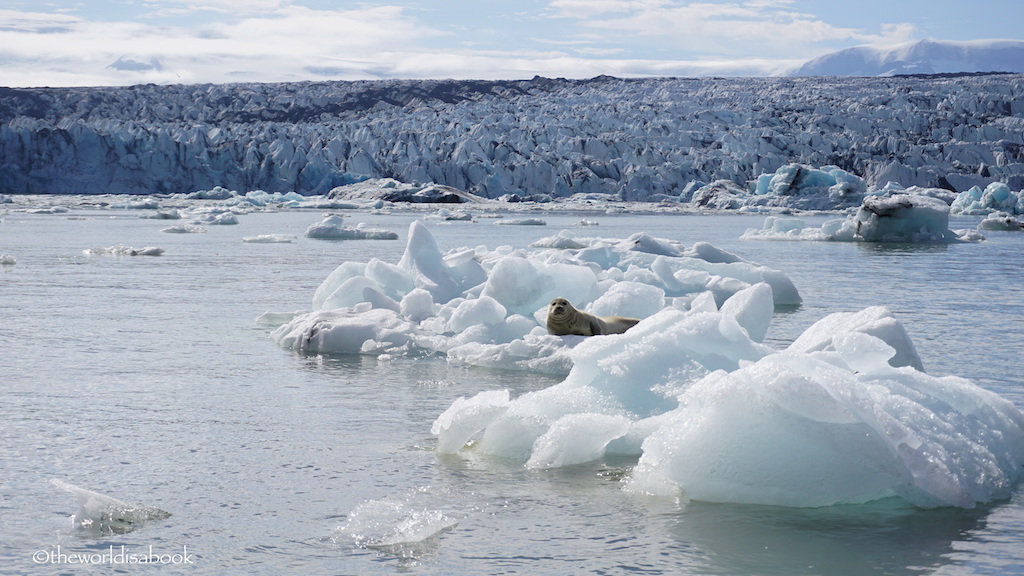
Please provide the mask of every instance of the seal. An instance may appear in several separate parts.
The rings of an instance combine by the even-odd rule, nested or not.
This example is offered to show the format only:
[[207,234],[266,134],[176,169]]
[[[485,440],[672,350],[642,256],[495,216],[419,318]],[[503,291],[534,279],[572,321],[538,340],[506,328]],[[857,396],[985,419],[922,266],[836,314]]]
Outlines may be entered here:
[[574,308],[570,302],[564,298],[555,298],[548,304],[547,327],[549,333],[555,335],[580,335],[585,336],[615,334],[623,333],[640,321],[640,319],[616,316],[597,316]]

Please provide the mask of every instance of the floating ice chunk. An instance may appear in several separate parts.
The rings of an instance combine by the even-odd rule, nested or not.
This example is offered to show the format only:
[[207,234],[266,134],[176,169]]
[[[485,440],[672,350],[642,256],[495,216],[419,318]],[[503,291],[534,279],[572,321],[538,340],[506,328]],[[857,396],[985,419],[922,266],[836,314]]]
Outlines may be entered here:
[[161,229],[161,232],[177,234],[198,233],[204,233],[208,230],[200,226],[192,225],[177,225]]
[[296,239],[295,235],[283,234],[264,234],[266,235],[249,236],[243,237],[242,241],[246,243],[294,243]]
[[79,487],[58,479],[51,479],[49,482],[58,488],[72,494],[75,498],[79,507],[77,512],[71,516],[72,522],[76,527],[87,528],[104,533],[126,533],[141,527],[144,523],[169,517],[170,513],[151,506],[126,503],[108,496]]
[[165,209],[163,210],[158,210],[154,213],[141,215],[140,218],[146,219],[169,220],[177,220],[182,218],[180,211],[176,209]]
[[343,226],[343,217],[339,215],[329,215],[320,222],[310,225],[305,232],[305,237],[317,239],[336,239],[357,240],[361,239],[384,240],[391,240],[398,239],[398,234],[388,230],[371,228],[364,223],[360,223],[354,228]]
[[836,350],[835,345],[836,339],[842,335],[857,332],[874,336],[892,348],[894,354],[886,360],[894,367],[910,366],[918,370],[923,370],[923,365],[914,345],[904,327],[886,307],[876,306],[852,313],[833,313],[818,321],[797,338],[788,348],[790,352],[807,353],[825,350]]
[[345,524],[336,528],[331,539],[338,544],[342,540],[351,540],[356,546],[388,550],[421,543],[457,525],[460,519],[455,515],[438,509],[426,508],[416,503],[421,499],[422,489],[403,496],[394,496],[362,503],[349,513]]
[[[371,309],[367,305],[365,309],[321,310],[301,315],[273,331],[271,337],[281,346],[298,352],[315,354],[320,353],[348,354],[379,353],[400,349],[408,345],[418,331],[415,325],[400,317],[391,309]],[[367,342],[369,347],[363,348]]]
[[[627,433],[619,425],[607,426],[611,420],[590,416],[599,415],[638,420],[669,411],[677,406],[676,395],[713,369],[737,369],[741,360],[756,360],[771,352],[769,348],[751,341],[733,317],[718,313],[688,313],[678,309],[666,308],[639,323],[624,334],[576,339],[576,345],[567,352],[574,364],[565,381],[545,390],[525,394],[510,403],[508,411],[489,424],[475,449],[486,453],[530,461],[537,439],[547,434],[556,421],[570,415],[589,415],[564,421],[565,430],[552,432],[541,445],[545,453],[533,462],[539,466],[549,466],[564,456],[566,462],[599,457],[600,450],[594,445],[584,448],[573,447],[580,429],[591,422],[595,436],[603,437],[602,446]],[[453,406],[445,418],[456,418],[461,408]],[[446,446],[456,449],[454,440],[445,439]]]
[[[859,356],[862,361],[875,364],[869,374],[836,365],[820,354],[787,353],[773,354],[733,372],[714,372],[684,392],[678,408],[642,443],[643,453],[632,475],[631,490],[684,495],[696,500],[810,507],[862,502],[897,495],[920,507],[947,506],[974,507],[977,503],[1008,497],[1019,477],[1024,456],[1024,417],[1011,403],[964,380],[952,377],[936,378],[908,368],[893,368],[878,362],[879,354]],[[854,339],[874,339],[862,333]]]
[[867,196],[854,218],[857,234],[866,241],[875,242],[939,242],[955,240],[955,236],[948,228],[949,207],[940,199],[916,195],[897,194],[892,196]]
[[16,261],[15,257],[9,254],[4,253],[0,255],[0,265],[9,266],[15,265],[17,261]]
[[995,211],[991,213],[982,220],[977,229],[992,231],[1017,231],[1024,230],[1024,221],[1013,216],[1006,212]]
[[60,206],[52,206],[54,207],[38,208],[26,209],[24,213],[33,214],[63,214],[71,211],[66,207]]
[[237,217],[233,212],[225,211],[227,212],[211,213],[199,216],[194,220],[196,224],[215,225],[237,225],[239,222]]
[[164,249],[157,247],[146,247],[137,249],[129,246],[121,245],[108,246],[110,247],[89,249],[83,250],[83,254],[87,256],[100,255],[148,256],[158,256],[164,253]]
[[504,219],[495,221],[495,225],[508,225],[531,226],[544,226],[548,223],[542,219],[536,218],[521,218],[517,219]]

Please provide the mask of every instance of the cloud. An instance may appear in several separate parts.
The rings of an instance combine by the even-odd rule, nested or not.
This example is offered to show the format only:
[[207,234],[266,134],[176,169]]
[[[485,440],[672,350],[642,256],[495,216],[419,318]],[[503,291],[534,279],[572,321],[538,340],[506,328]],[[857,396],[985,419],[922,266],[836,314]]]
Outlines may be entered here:
[[794,0],[754,0],[719,3],[670,0],[533,0],[531,10],[517,5],[501,9],[479,6],[452,14],[450,4],[404,0],[401,6],[368,3],[345,9],[313,9],[304,0],[140,0],[131,16],[111,11],[87,15],[77,3],[65,13],[0,10],[0,85],[13,86],[262,81],[269,82],[318,79],[419,78],[472,78],[505,79],[544,75],[580,78],[606,74],[625,76],[656,75],[777,74],[825,51],[855,43],[898,42],[914,34],[912,25],[885,25],[876,33],[832,25],[816,17],[793,9]]
[[907,24],[885,26],[877,33],[829,24],[816,16],[793,10],[791,0],[754,0],[746,2],[684,2],[672,0],[597,0],[595,10],[589,0],[550,0],[549,11],[556,17],[575,20],[581,37],[592,37],[597,33],[607,44],[619,44],[698,54],[743,57],[753,54],[782,58],[807,58],[809,54],[842,44],[857,43],[893,43],[911,39],[915,29]]

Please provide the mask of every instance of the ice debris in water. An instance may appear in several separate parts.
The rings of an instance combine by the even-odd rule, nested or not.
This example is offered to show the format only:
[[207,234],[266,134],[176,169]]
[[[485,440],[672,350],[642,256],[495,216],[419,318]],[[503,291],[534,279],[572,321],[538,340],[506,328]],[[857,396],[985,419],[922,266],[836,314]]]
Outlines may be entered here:
[[126,503],[108,496],[82,488],[55,478],[49,481],[52,485],[73,495],[78,503],[79,509],[71,518],[73,526],[108,533],[126,533],[138,528],[148,521],[164,519],[172,515],[170,513],[154,507],[140,504]]
[[[536,242],[530,249],[460,247],[442,254],[424,222],[411,223],[405,251],[397,265],[373,259],[368,262],[344,262],[328,275],[314,293],[311,312],[294,317],[271,333],[273,338],[283,347],[306,353],[443,354],[453,363],[564,374],[572,367],[568,351],[580,342],[580,337],[548,335],[546,328],[546,306],[553,297],[566,297],[578,308],[599,314],[646,318],[664,309],[686,310],[705,292],[714,306],[753,286],[763,284],[756,292],[758,299],[768,298],[769,306],[800,304],[800,295],[790,279],[783,274],[702,242],[689,247],[642,233],[623,239],[568,237],[566,233]],[[740,323],[757,341],[764,338],[768,321],[747,313]]]
[[15,265],[17,261],[15,257],[9,254],[3,253],[0,256],[0,265],[8,266]]
[[750,338],[771,315],[771,306],[755,286],[736,294],[717,311],[708,297],[692,310],[664,309],[622,335],[588,339],[570,351],[574,367],[562,383],[512,399],[506,391],[489,391],[455,401],[432,425],[441,452],[456,452],[468,446],[477,453],[521,460],[527,467],[539,469],[573,465],[617,454],[639,457],[626,486],[631,491],[709,501],[809,507],[865,502],[896,495],[920,507],[952,506],[965,507],[1009,497],[1024,464],[1024,415],[1010,402],[959,377],[933,377],[920,370],[921,362],[903,326],[883,307],[830,315],[811,327],[786,350],[776,351]]
[[243,242],[248,243],[294,243],[296,239],[295,235],[283,234],[264,234],[266,235],[249,236],[243,237]]
[[789,240],[933,243],[974,242],[984,240],[984,236],[975,232],[953,231],[948,228],[950,208],[944,201],[921,193],[875,195],[866,197],[858,211],[845,219],[828,220],[819,228],[809,228],[799,219],[788,217],[767,216],[762,229],[748,229],[742,237],[746,239]]
[[350,541],[361,547],[390,549],[421,543],[457,525],[460,519],[456,515],[439,510],[421,506],[419,501],[425,493],[424,489],[418,489],[404,495],[392,496],[362,503],[349,513],[346,523],[336,528],[332,536],[334,542]]
[[388,230],[371,228],[362,223],[358,224],[355,228],[348,227],[343,224],[343,216],[334,214],[326,216],[323,220],[308,227],[305,233],[306,237],[318,239],[370,239],[389,240],[398,239],[398,234]]
[[164,253],[164,249],[157,247],[134,248],[126,245],[116,245],[103,248],[96,248],[83,250],[83,254],[87,256],[100,255],[114,255],[137,256],[158,256]]

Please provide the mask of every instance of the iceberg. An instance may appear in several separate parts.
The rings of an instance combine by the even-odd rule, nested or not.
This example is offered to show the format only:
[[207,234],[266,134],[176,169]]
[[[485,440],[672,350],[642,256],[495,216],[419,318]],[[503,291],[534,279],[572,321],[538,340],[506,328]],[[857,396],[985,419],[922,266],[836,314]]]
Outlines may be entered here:
[[156,247],[135,248],[125,245],[113,245],[113,246],[89,249],[83,250],[83,254],[87,256],[102,255],[129,256],[157,256],[161,255],[166,251],[162,248]]
[[327,276],[313,294],[311,312],[285,316],[270,336],[284,348],[308,354],[444,355],[453,363],[566,375],[573,364],[568,352],[580,343],[580,337],[548,335],[545,309],[554,296],[568,298],[576,307],[603,316],[653,317],[666,310],[685,310],[697,306],[718,309],[718,302],[730,301],[725,311],[737,322],[738,329],[760,342],[768,330],[768,318],[776,306],[797,306],[802,299],[792,281],[782,273],[757,264],[701,241],[689,247],[640,233],[625,239],[580,236],[567,244],[564,230],[554,239],[542,239],[526,250],[459,247],[442,253],[423,220],[411,222],[405,251],[396,265],[372,258],[369,262],[344,262]]
[[761,229],[749,229],[741,236],[745,239],[776,240],[841,241],[911,243],[938,243],[977,242],[986,239],[979,232],[967,230],[956,231],[948,229],[949,223],[950,207],[941,199],[917,193],[895,193],[865,197],[859,209],[853,214],[844,219],[829,220],[819,228],[809,228],[798,218],[773,216],[767,217]]
[[771,302],[755,293],[769,289],[764,284],[736,294],[718,311],[710,299],[692,310],[664,309],[622,335],[588,339],[571,350],[573,368],[560,384],[512,398],[507,391],[488,391],[455,400],[432,424],[439,453],[466,451],[521,462],[528,468],[540,469],[569,466],[613,456],[632,456],[638,459],[623,488],[631,492],[704,501],[803,507],[817,507],[898,497],[921,508],[952,506],[967,508],[1009,497],[1020,479],[1024,457],[1024,416],[1012,403],[961,378],[929,376],[919,368],[920,361],[903,327],[882,307],[828,316],[810,328],[786,350],[773,350],[750,337],[771,313]]
[[343,224],[343,216],[334,214],[326,216],[322,221],[309,226],[305,233],[306,237],[318,239],[345,239],[349,240],[364,239],[372,239],[389,240],[398,239],[398,235],[392,231],[367,227],[364,223],[360,223],[354,228],[348,227]]

